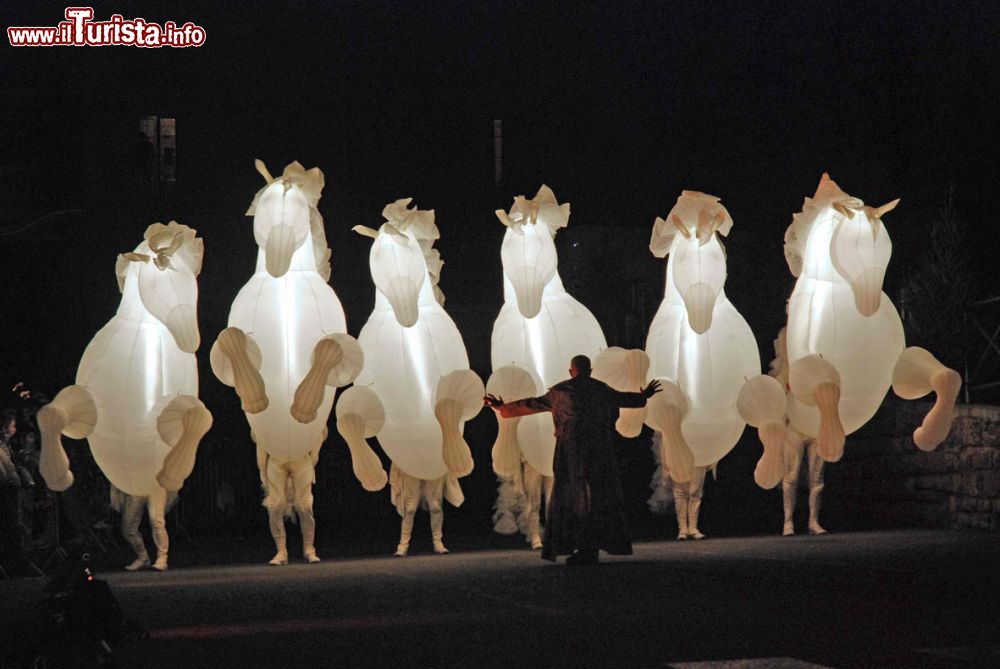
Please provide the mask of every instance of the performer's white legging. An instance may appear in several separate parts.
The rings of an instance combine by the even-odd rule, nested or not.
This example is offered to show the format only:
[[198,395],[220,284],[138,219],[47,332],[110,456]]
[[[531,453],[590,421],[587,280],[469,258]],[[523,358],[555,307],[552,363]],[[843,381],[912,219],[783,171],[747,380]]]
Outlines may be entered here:
[[673,490],[675,498],[675,508],[678,520],[679,535],[691,536],[698,533],[698,521],[705,477],[707,470],[707,466],[695,466],[692,470],[692,479],[688,482],[682,484],[672,480]]
[[424,480],[409,475],[397,468],[394,473],[398,477],[400,498],[397,503],[397,509],[402,517],[399,549],[404,555],[410,543],[416,512],[422,500],[425,502],[430,516],[430,524],[433,544],[439,552],[443,549],[443,501],[447,475],[431,480]]
[[149,557],[141,534],[139,530],[142,518],[143,510],[147,510],[154,542],[157,548],[158,558],[166,558],[169,551],[169,538],[166,528],[165,518],[167,499],[167,491],[159,486],[148,497],[123,494],[124,499],[121,514],[121,530],[124,537],[139,558]]
[[316,478],[311,455],[307,453],[300,457],[280,463],[270,456],[267,461],[267,477],[268,493],[265,502],[268,511],[271,534],[279,551],[286,551],[286,539],[284,517],[286,502],[286,489],[290,480],[294,493],[294,508],[299,520],[304,549],[307,553],[313,549],[315,536],[315,519],[313,511],[312,485]]
[[553,477],[544,476],[525,461],[522,465],[523,485],[528,504],[529,539],[533,542],[540,539],[541,529],[540,516],[543,494],[546,502],[550,499],[554,481]]
[[791,529],[793,515],[796,504],[797,485],[803,456],[805,453],[808,469],[809,505],[809,524],[812,529],[818,528],[818,516],[822,492],[824,487],[823,471],[825,463],[818,453],[815,441],[811,440],[805,442],[792,436],[785,441],[784,453],[785,465],[785,474],[783,478],[783,490],[784,514],[786,529]]

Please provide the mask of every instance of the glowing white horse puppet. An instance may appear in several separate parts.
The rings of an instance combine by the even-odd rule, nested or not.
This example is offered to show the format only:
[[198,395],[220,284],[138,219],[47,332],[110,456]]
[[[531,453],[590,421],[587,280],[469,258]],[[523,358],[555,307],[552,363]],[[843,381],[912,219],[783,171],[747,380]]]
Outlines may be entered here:
[[[845,193],[824,173],[813,199],[806,197],[802,211],[794,215],[785,237],[785,256],[792,274],[798,278],[788,305],[788,319],[783,338],[780,334],[775,371],[791,387],[787,402],[788,441],[801,452],[802,441],[814,442],[818,458],[833,463],[842,457],[846,434],[856,431],[874,415],[890,387],[903,399],[917,399],[934,390],[937,401],[913,436],[919,449],[930,451],[946,438],[953,420],[953,407],[962,382],[958,373],[942,365],[926,349],[906,346],[899,314],[881,288],[893,246],[881,218],[897,206],[899,199],[874,208]],[[771,385],[769,409],[758,405],[754,422],[761,426],[761,436],[772,471],[765,482],[776,486],[782,448],[775,438],[765,439],[767,425],[777,434],[776,424],[782,420],[776,394],[781,385],[764,377],[759,386]],[[782,356],[782,339],[786,342],[787,352]]]
[[457,479],[473,471],[472,453],[462,436],[464,424],[481,410],[484,387],[478,376],[470,370],[462,336],[442,306],[444,297],[437,285],[442,263],[433,245],[440,235],[434,221],[434,212],[408,208],[409,197],[387,205],[382,212],[386,221],[379,230],[357,225],[353,230],[374,239],[370,254],[370,269],[377,289],[374,309],[358,338],[367,363],[343,401],[351,400],[351,409],[338,410],[338,429],[350,445],[356,474],[366,489],[379,490],[386,482],[385,472],[363,437],[377,435],[380,444],[393,463],[391,474],[393,500],[403,520],[397,556],[407,555],[416,509],[424,501],[430,514],[434,552],[447,553],[443,540],[443,496],[457,507],[464,499]]
[[270,565],[287,565],[288,555],[284,520],[290,501],[300,522],[304,557],[308,563],[320,562],[314,546],[315,533],[312,490],[319,451],[327,435],[326,424],[338,386],[350,384],[364,362],[358,343],[346,333],[346,321],[340,301],[329,284],[330,267],[323,220],[316,207],[325,181],[318,167],[307,171],[296,161],[288,165],[280,178],[274,179],[260,160],[255,165],[268,184],[257,193],[246,215],[254,216],[254,235],[259,247],[255,272],[233,301],[227,328],[221,332],[210,354],[213,371],[222,382],[236,388],[257,446],[257,459],[276,553]]
[[727,236],[734,222],[717,197],[684,190],[666,219],[656,218],[650,244],[651,253],[661,258],[668,254],[665,297],[650,327],[646,348],[650,361],[649,377],[664,380],[664,391],[652,397],[646,409],[646,423],[659,433],[661,461],[673,480],[680,539],[703,537],[697,526],[705,471],[733,449],[746,424],[737,411],[737,394],[747,379],[761,372],[756,340],[749,326],[728,299],[723,289],[727,274],[725,251],[718,236]]
[[41,472],[50,490],[63,491],[74,481],[59,437],[88,438],[94,458],[113,486],[127,497],[123,500],[113,491],[113,503],[125,502],[122,511],[122,532],[138,556],[126,569],[135,570],[151,564],[139,528],[143,506],[147,508],[158,555],[153,568],[163,571],[168,567],[169,540],[163,516],[193,468],[198,443],[212,425],[212,416],[198,398],[198,375],[195,354],[200,342],[196,313],[198,289],[196,279],[202,264],[203,244],[195,230],[172,221],[166,225],[155,223],[147,228],[143,241],[133,252],[120,255],[115,268],[122,297],[117,313],[95,336],[83,354],[75,384],[64,389],[37,414],[42,440]]
[[[517,195],[509,212],[496,211],[499,220],[507,227],[501,249],[504,279],[504,304],[494,324],[491,343],[491,355],[494,372],[488,384],[489,393],[509,401],[540,395],[549,387],[566,378],[571,357],[582,354],[592,358],[607,345],[601,328],[593,314],[565,290],[557,269],[558,258],[553,236],[569,223],[570,205],[558,203],[551,189],[543,185],[532,200]],[[526,535],[533,548],[541,549],[540,511],[543,486],[546,493],[551,489],[555,438],[551,413],[546,412],[518,418],[498,418],[500,430],[493,452],[494,470],[501,478],[496,529],[509,534],[516,530],[508,513],[518,495],[518,482],[522,483],[527,499]]]

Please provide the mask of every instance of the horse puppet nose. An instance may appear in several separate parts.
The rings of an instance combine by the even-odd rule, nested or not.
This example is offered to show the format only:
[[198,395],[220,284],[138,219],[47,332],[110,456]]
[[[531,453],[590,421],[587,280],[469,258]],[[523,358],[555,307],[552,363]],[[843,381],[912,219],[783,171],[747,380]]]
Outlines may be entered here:
[[401,326],[409,328],[415,324],[419,317],[419,292],[420,286],[407,276],[397,276],[390,280],[383,291],[391,306],[396,320]]
[[533,318],[540,313],[545,286],[549,279],[538,272],[533,267],[523,266],[509,277],[514,289],[518,308],[524,318]]
[[197,324],[197,320],[194,306],[189,304],[179,304],[169,311],[164,323],[173,337],[179,349],[187,353],[195,353],[200,346],[200,335]]
[[266,245],[266,269],[271,276],[279,278],[287,272],[290,266],[292,257],[297,247],[294,229],[291,225],[280,224],[272,227],[268,234]]
[[855,299],[855,306],[863,316],[869,317],[875,314],[880,308],[882,289],[882,285],[884,278],[884,269],[878,268],[870,268],[850,278],[849,283]]
[[711,325],[715,303],[718,294],[716,290],[706,283],[694,283],[683,292],[682,296],[686,309],[690,326],[698,334],[704,334]]

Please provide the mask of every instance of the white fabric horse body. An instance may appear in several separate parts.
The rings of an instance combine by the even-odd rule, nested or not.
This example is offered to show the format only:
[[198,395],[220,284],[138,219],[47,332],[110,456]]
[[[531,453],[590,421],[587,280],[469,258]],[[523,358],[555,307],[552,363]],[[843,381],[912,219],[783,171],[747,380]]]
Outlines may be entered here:
[[[280,179],[274,180],[258,162],[269,184],[258,193],[247,214],[254,216],[254,235],[260,247],[254,274],[240,290],[229,313],[229,327],[221,333],[212,351],[212,367],[222,382],[236,386],[258,447],[281,464],[317,450],[325,438],[326,423],[338,386],[347,385],[361,367],[356,343],[347,334],[347,323],[340,301],[329,284],[330,266],[323,221],[316,207],[324,177],[316,167],[307,172],[296,162],[288,166]],[[328,356],[322,356],[321,343],[329,346]]]
[[[457,479],[470,473],[474,465],[468,444],[463,439],[464,424],[480,411],[485,390],[479,377],[471,371],[462,336],[442,305],[444,298],[437,285],[442,263],[433,245],[439,236],[433,212],[407,208],[412,199],[404,198],[386,206],[383,211],[386,221],[379,230],[357,225],[354,230],[373,239],[369,265],[376,288],[375,307],[358,338],[367,362],[354,387],[346,393],[338,410],[338,429],[350,446],[356,476],[367,490],[379,490],[391,479],[393,501],[403,520],[396,556],[407,556],[416,510],[424,502],[430,514],[434,552],[447,553],[443,540],[443,498],[458,507],[465,500]],[[388,478],[380,462],[363,438],[375,436],[392,462],[392,475]]]
[[310,562],[318,562],[313,545],[312,483],[319,450],[327,435],[326,422],[334,402],[337,387],[349,384],[364,363],[358,342],[346,334],[346,321],[341,303],[329,284],[330,266],[323,221],[316,206],[325,181],[317,167],[306,172],[297,161],[288,165],[279,179],[274,179],[259,160],[256,166],[268,183],[256,196],[247,214],[254,216],[254,236],[260,248],[253,277],[242,287],[231,307],[227,328],[220,334],[210,356],[214,372],[221,381],[236,388],[257,446],[257,457],[262,483],[266,487],[271,529],[278,551],[271,564],[287,564],[283,515],[286,509],[286,488],[291,486],[295,509],[302,524],[305,557]]
[[378,231],[358,225],[355,230],[374,239],[370,259],[372,275],[377,288],[375,306],[358,339],[366,357],[365,366],[355,385],[369,387],[381,402],[385,418],[377,439],[394,464],[409,476],[428,481],[450,474],[459,477],[467,475],[473,468],[471,453],[461,435],[465,422],[481,410],[483,385],[470,368],[462,336],[442,305],[443,297],[436,285],[442,263],[432,245],[439,235],[432,212],[408,208],[409,198],[388,205],[383,213],[387,221]]
[[[83,354],[74,385],[63,390],[38,414],[43,444],[41,472],[51,490],[66,490],[73,481],[59,435],[88,439],[94,458],[113,486],[131,497],[156,499],[150,513],[160,551],[159,568],[166,569],[166,535],[162,517],[166,498],[180,489],[193,467],[197,446],[211,425],[211,415],[198,398],[198,372],[194,353],[200,342],[196,317],[197,283],[203,252],[202,241],[191,228],[173,222],[148,226],[143,242],[133,252],[121,255],[116,266],[122,297],[117,313],[95,336]],[[136,547],[140,564],[146,551],[139,543]]]
[[[893,368],[896,360],[905,348],[904,332],[897,310],[878,285],[880,298],[877,310],[867,317],[857,310],[851,285],[835,271],[831,263],[813,261],[803,268],[789,301],[786,341],[788,359],[794,361],[813,355],[819,355],[836,368],[840,378],[840,393],[839,412],[845,434],[850,434],[866,423],[876,412],[891,385]],[[815,437],[819,435],[820,413],[816,406],[805,404],[792,395],[788,402],[789,423],[804,435]],[[821,253],[809,253],[808,247],[829,246],[834,226],[834,215],[826,215],[810,236],[807,246],[807,256],[821,256]]]
[[[228,326],[238,328],[251,338],[259,351],[250,354],[258,364],[267,399],[266,409],[245,413],[258,446],[279,462],[294,460],[318,448],[325,438],[326,423],[336,396],[336,387],[325,388],[312,420],[301,421],[291,413],[297,389],[314,366],[314,349],[319,341],[334,335],[339,345],[345,345],[347,328],[345,314],[339,298],[329,283],[329,255],[321,218],[302,186],[290,186],[280,180],[268,185],[257,197],[249,213],[265,217],[267,209],[279,210],[282,223],[276,220],[255,221],[255,235],[260,245],[254,274],[240,290],[231,307]],[[291,252],[267,240],[280,234],[275,227],[289,227],[298,244]],[[288,268],[276,277],[271,272],[277,262]],[[293,172],[295,183],[303,183],[308,173]],[[322,188],[322,175],[313,173],[320,181],[313,188]],[[216,351],[212,362],[225,362]]]
[[[662,392],[652,398],[647,408],[647,424],[663,433],[664,457],[672,478],[679,483],[691,481],[692,468],[714,465],[735,446],[746,425],[736,408],[737,396],[746,379],[759,374],[760,362],[755,338],[749,326],[725,295],[726,256],[718,235],[727,235],[733,223],[728,212],[713,196],[684,190],[667,219],[657,219],[650,244],[651,250],[658,258],[668,254],[665,296],[650,327],[645,348],[650,360],[648,379],[656,378],[669,382]],[[669,415],[658,415],[661,408],[674,406]]]
[[346,333],[346,321],[340,301],[329,285],[315,272],[296,271],[296,264],[301,258],[296,257],[288,274],[277,280],[261,270],[262,259],[258,258],[258,271],[241,290],[234,302],[228,324],[252,335],[262,353],[260,372],[270,404],[262,412],[245,414],[256,441],[269,455],[281,462],[290,461],[318,448],[325,438],[326,423],[336,396],[336,388],[327,389],[315,413],[323,419],[302,423],[292,417],[289,410],[298,386],[312,367],[312,352],[317,341],[333,333]]
[[904,399],[915,399],[935,390],[938,400],[914,435],[917,447],[931,451],[946,437],[953,419],[953,406],[962,381],[958,374],[939,363],[929,352],[918,347],[906,347],[900,316],[881,287],[893,247],[881,218],[896,206],[898,199],[876,209],[845,193],[824,173],[814,198],[807,198],[785,235],[785,253],[790,269],[798,279],[788,305],[788,323],[783,336],[779,336],[775,375],[791,388],[787,403],[787,420],[802,439],[815,439],[820,456],[829,462],[841,459],[845,435],[857,430],[875,414],[890,386]]
[[89,391],[94,399],[99,419],[88,439],[95,460],[115,487],[130,495],[147,496],[157,487],[156,477],[170,448],[160,437],[156,425],[157,413],[154,409],[163,399],[179,395],[198,396],[197,362],[194,354],[179,349],[170,333],[143,305],[139,296],[138,273],[156,271],[150,267],[130,268],[126,275],[122,299],[117,315],[98,332],[85,351],[78,369],[76,383]]
[[[495,213],[507,227],[501,251],[504,273],[504,304],[494,324],[491,341],[491,358],[494,371],[513,364],[530,373],[536,385],[533,395],[540,395],[548,388],[567,378],[571,357],[582,354],[593,359],[606,345],[605,335],[593,314],[565,290],[557,269],[558,258],[554,240],[555,233],[568,224],[569,204],[558,205],[552,190],[543,185],[531,201],[519,195],[509,213],[500,210]],[[551,477],[555,444],[554,429],[551,414],[543,413],[512,419],[502,419],[516,424],[516,443],[524,459],[540,474]],[[508,401],[522,399],[498,387],[495,391]],[[507,465],[501,465],[497,472],[501,476],[514,476]]]
[[418,321],[410,328],[404,328],[397,321],[389,302],[381,293],[377,294],[375,307],[359,336],[359,342],[366,353],[367,363],[356,385],[372,387],[385,407],[386,423],[378,433],[379,443],[392,460],[406,473],[424,480],[433,480],[445,475],[448,469],[443,456],[441,428],[434,412],[436,388],[439,380],[452,371],[469,369],[468,357],[460,334],[454,323],[434,297],[431,288],[421,289]]

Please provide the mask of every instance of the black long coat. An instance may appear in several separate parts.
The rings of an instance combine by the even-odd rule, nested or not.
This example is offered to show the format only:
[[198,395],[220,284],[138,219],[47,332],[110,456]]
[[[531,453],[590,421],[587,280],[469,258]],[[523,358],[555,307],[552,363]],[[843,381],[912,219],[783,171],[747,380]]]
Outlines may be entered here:
[[542,557],[553,562],[559,555],[571,554],[575,549],[586,550],[602,549],[611,554],[628,555],[632,553],[617,462],[612,446],[612,430],[621,408],[637,408],[645,405],[647,399],[640,393],[619,392],[602,382],[585,375],[579,375],[554,386],[543,396],[506,403],[497,409],[503,417],[509,418],[548,411],[552,413],[557,441],[553,462],[554,478],[552,497],[548,502],[546,527]]

